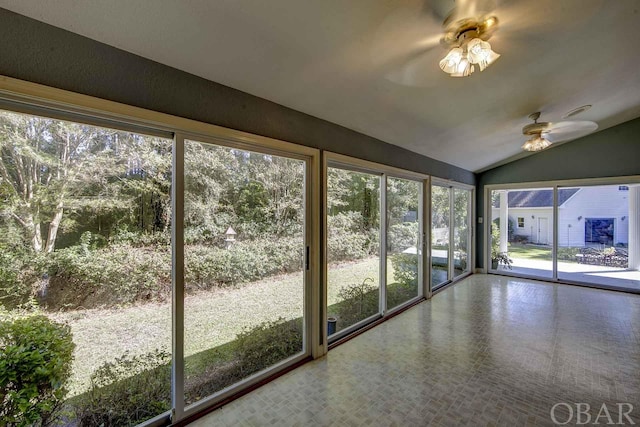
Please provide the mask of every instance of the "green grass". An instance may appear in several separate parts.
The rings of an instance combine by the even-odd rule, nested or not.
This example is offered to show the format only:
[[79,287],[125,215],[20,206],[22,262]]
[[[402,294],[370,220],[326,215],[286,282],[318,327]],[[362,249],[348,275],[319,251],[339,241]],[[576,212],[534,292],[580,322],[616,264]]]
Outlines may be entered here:
[[[231,342],[244,327],[253,327],[265,321],[281,318],[289,320],[301,317],[303,313],[304,293],[302,272],[274,276],[238,287],[199,292],[185,297],[185,357],[193,356],[216,348],[220,359],[225,359],[225,344]],[[80,310],[47,314],[53,319],[68,323],[71,327],[76,348],[74,355],[73,374],[70,386],[70,396],[76,395],[87,390],[91,374],[101,365],[125,354],[140,355],[158,349],[171,352],[171,303],[152,303],[116,309],[103,309]],[[337,295],[342,287],[361,282],[366,277],[373,277],[377,286],[379,282],[379,261],[376,257],[363,260],[333,265],[329,269],[328,305],[338,302]],[[197,373],[202,369],[197,357],[187,364],[186,375]],[[388,271],[389,277],[393,277],[393,271],[389,262]]]
[[522,244],[517,244],[511,243],[508,248],[508,255],[513,258],[526,259],[551,260],[552,254],[552,248],[548,247],[538,246]]

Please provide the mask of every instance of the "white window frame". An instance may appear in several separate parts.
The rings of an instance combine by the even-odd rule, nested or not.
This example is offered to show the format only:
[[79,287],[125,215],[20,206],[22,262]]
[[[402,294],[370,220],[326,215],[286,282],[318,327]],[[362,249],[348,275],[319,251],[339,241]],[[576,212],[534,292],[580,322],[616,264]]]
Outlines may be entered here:
[[[557,257],[558,245],[558,189],[568,187],[613,186],[623,186],[631,184],[640,184],[640,175],[594,178],[559,180],[501,184],[489,184],[484,186],[484,213],[485,217],[483,239],[484,257],[483,261],[484,271],[491,274],[525,278],[603,289],[630,292],[636,292],[635,290],[621,287],[562,279],[558,277]],[[491,269],[491,222],[492,214],[491,191],[538,189],[553,189],[553,220],[551,225],[553,238],[552,251],[552,277],[521,274],[502,269],[496,270]]]
[[[12,111],[89,124],[173,139],[172,190],[172,290],[172,409],[140,424],[144,426],[163,425],[170,421],[175,424],[196,413],[218,404],[227,398],[307,358],[321,356],[325,353],[320,325],[320,225],[320,151],[317,149],[140,108],[6,77],[0,75],[0,108]],[[239,382],[220,392],[204,398],[185,409],[184,398],[184,260],[183,244],[184,192],[184,138],[253,151],[301,159],[306,162],[306,182],[305,243],[309,250],[308,268],[305,272],[305,344],[303,353],[295,356]]]
[[[474,220],[475,216],[475,188],[474,186],[440,178],[432,177],[429,189],[430,212],[431,210],[431,196],[432,186],[439,186],[449,189],[449,207],[450,211],[449,220],[449,241],[450,243],[448,253],[448,277],[446,281],[438,284],[431,283],[431,274],[429,277],[431,291],[435,290],[439,290],[468,276],[473,273],[475,262],[475,250],[472,249],[475,244],[474,238],[475,234],[475,224]],[[454,214],[455,204],[455,189],[470,191],[468,211],[468,238],[470,250],[467,268],[467,271],[458,276],[455,276],[454,249],[454,232],[455,218]],[[431,227],[431,212],[429,218],[429,227]],[[431,248],[432,241],[429,245]]]
[[[426,279],[430,274],[430,248],[425,244],[428,240],[428,233],[424,225],[427,217],[426,199],[425,189],[429,186],[430,176],[352,157],[327,151],[323,151],[323,204],[325,213],[327,209],[327,175],[329,167],[333,167],[380,176],[380,260],[379,275],[380,291],[379,314],[372,316],[334,334],[328,342],[330,344],[337,342],[364,326],[378,319],[387,317],[405,308],[430,295],[429,283]],[[421,201],[422,205],[420,223],[420,231],[422,251],[422,255],[420,259],[418,295],[404,303],[388,311],[386,304],[387,269],[386,236],[387,236],[386,217],[387,201],[386,203],[387,177],[405,179],[421,183],[422,187]],[[328,281],[327,238],[328,234],[327,215],[323,217],[324,242],[323,259],[323,284],[324,318],[326,318]],[[327,326],[325,321],[324,333],[327,337]]]

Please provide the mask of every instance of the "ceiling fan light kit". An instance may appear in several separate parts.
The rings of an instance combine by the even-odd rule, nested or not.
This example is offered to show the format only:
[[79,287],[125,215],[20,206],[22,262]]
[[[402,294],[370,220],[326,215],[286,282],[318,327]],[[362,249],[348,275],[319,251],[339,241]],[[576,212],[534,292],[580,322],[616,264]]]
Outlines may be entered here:
[[540,136],[535,136],[530,139],[526,141],[522,148],[527,151],[531,151],[533,152],[542,150],[550,146],[552,144],[547,140]]
[[448,25],[445,20],[446,30],[441,43],[451,46],[451,50],[439,63],[441,69],[453,77],[465,77],[471,75],[477,66],[481,72],[501,56],[492,50],[491,46],[487,41],[497,28],[497,17],[491,17],[479,19],[463,19]]
[[522,127],[522,133],[530,138],[522,147],[523,150],[536,152],[546,149],[553,143],[561,142],[565,141],[589,134],[598,128],[597,123],[590,121],[572,121],[556,122],[552,123],[548,122],[537,122],[540,116],[541,112],[535,112],[528,117],[535,122]]

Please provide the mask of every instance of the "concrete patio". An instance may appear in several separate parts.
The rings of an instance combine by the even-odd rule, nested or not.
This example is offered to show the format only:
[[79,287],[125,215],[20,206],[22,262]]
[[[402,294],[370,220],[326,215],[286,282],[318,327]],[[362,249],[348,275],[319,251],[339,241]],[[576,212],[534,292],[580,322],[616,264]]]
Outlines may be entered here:
[[[614,267],[593,265],[558,261],[558,279],[563,280],[587,283],[628,289],[640,291],[640,271]],[[517,258],[511,257],[513,261],[512,270],[506,269],[502,266],[499,266],[499,271],[518,274],[548,278],[552,278],[552,261]]]

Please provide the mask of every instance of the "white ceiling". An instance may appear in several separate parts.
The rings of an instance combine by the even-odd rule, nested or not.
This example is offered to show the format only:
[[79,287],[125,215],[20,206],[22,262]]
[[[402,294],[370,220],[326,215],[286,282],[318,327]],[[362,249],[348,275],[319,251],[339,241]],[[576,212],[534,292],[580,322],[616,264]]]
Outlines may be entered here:
[[[594,107],[572,119],[597,121],[601,130],[640,116],[640,2],[636,0],[500,0],[493,11],[501,25],[490,41],[494,50],[503,56],[483,72],[464,78],[450,78],[439,69],[438,61],[447,52],[438,42],[444,17],[453,5],[453,0],[303,0],[104,0],[0,0],[0,6],[159,62],[278,103],[445,162],[476,171],[522,155],[520,147],[526,138],[520,133],[531,112],[541,111],[543,121],[558,121],[566,112],[588,103]],[[472,0],[478,7],[493,8],[496,0]]]

